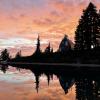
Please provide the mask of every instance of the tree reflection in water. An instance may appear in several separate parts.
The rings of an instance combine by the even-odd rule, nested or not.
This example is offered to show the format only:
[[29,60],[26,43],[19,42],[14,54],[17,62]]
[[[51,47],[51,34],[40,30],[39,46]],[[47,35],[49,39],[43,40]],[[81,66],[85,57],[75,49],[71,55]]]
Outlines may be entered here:
[[[20,68],[19,65],[14,65],[14,67],[15,67],[19,70],[21,69],[19,68],[29,69],[34,73],[35,77],[36,88],[37,94],[39,90],[39,86],[40,82],[39,79],[43,73],[44,74],[45,74],[47,78],[48,85],[49,87],[50,81],[52,78],[53,80],[53,75],[56,75],[59,80],[59,82],[61,86],[65,93],[66,94],[67,94],[69,89],[75,84],[76,89],[75,93],[76,91],[76,100],[100,100],[100,84],[99,71],[84,71],[84,72],[81,70],[75,70],[77,71],[69,70],[62,70],[47,68],[48,67],[44,68],[42,65],[40,69],[40,65],[38,69],[38,67],[34,67],[29,65],[30,66],[26,65],[28,66],[24,65],[20,65]],[[5,65],[1,66],[0,65],[1,70],[5,73],[8,68],[8,66],[3,66]]]

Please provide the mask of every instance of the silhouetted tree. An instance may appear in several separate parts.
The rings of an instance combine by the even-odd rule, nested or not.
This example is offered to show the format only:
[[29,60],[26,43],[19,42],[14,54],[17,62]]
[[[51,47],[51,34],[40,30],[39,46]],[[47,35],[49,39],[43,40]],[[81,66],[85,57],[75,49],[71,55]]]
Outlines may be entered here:
[[37,45],[35,53],[40,53],[41,52],[40,47],[40,39],[38,35],[37,41]]
[[79,26],[78,24],[77,29],[75,33],[75,49],[78,50],[84,50],[82,49],[88,50],[92,48],[98,47],[97,46],[96,34],[99,34],[98,27],[98,18],[99,20],[98,15],[96,8],[94,4],[90,2],[89,6],[86,8],[87,9],[83,11],[83,16],[81,16],[81,19],[79,21]]
[[50,42],[49,44],[45,50],[45,53],[51,53],[51,49]]
[[59,46],[59,50],[57,51],[61,52],[65,52],[64,53],[69,50],[71,50],[71,45],[70,40],[69,40],[67,35],[65,35],[61,42]]
[[51,48],[51,53],[53,53],[53,48]]
[[2,61],[6,61],[10,59],[9,53],[7,49],[6,49],[2,51],[1,54],[0,58]]
[[17,59],[21,57],[21,51],[17,53],[15,58],[17,58]]
[[100,11],[99,9],[98,18],[99,16],[98,23],[98,31],[99,31],[96,35],[97,40],[98,42],[98,46],[100,46]]

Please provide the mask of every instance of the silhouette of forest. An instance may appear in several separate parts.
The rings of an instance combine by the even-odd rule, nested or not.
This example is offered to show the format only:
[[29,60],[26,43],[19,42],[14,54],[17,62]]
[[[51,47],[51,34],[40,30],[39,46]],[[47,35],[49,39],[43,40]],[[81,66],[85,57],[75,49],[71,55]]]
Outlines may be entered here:
[[38,36],[37,40],[37,44],[35,52],[32,55],[28,56],[25,57],[21,55],[21,51],[20,51],[16,54],[15,58],[12,58],[9,53],[7,49],[3,50],[0,57],[1,63],[14,62],[19,62],[23,63],[27,62],[32,63],[36,62],[46,63],[71,63],[92,64],[100,64],[100,11],[98,11],[95,5],[94,5],[91,1],[88,6],[84,11],[83,9],[83,13],[80,19],[77,27],[75,33],[75,41],[74,48],[72,48],[72,44],[73,44],[71,40],[69,39],[67,35],[65,35],[61,42],[57,51],[55,52],[54,53],[53,48],[51,48],[50,44],[50,42],[44,52],[43,53],[40,47],[40,37]]

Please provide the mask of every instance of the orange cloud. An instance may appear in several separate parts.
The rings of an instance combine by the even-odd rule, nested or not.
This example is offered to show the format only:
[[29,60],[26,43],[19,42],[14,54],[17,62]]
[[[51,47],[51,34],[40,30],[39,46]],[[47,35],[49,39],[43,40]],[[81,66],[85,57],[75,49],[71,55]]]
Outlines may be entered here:
[[[4,10],[5,4],[3,8],[1,5],[0,14],[0,34],[1,34],[0,38],[12,38],[16,37],[27,38],[32,40],[36,39],[37,35],[37,33],[39,33],[41,37],[41,39],[46,39],[49,41],[51,41],[51,43],[54,47],[55,51],[57,49],[59,41],[60,41],[64,34],[67,34],[72,41],[74,41],[74,33],[77,26],[78,22],[79,19],[82,14],[82,10],[86,8],[88,6],[89,0],[85,1],[87,0],[66,0],[43,0],[41,1],[41,0],[32,2],[31,0],[27,1],[28,2],[21,0],[21,4],[23,2],[23,3],[22,7],[19,2],[19,0],[15,2],[12,2],[12,0],[10,0],[9,4],[5,0],[5,2],[2,0],[3,4],[7,3],[8,4],[6,5],[10,5],[12,9],[8,8],[10,9],[7,13],[4,11],[8,9],[6,7]],[[92,0],[99,9],[100,6],[100,2],[96,0]],[[54,43],[52,42],[57,41]],[[40,4],[42,3],[42,5]]]

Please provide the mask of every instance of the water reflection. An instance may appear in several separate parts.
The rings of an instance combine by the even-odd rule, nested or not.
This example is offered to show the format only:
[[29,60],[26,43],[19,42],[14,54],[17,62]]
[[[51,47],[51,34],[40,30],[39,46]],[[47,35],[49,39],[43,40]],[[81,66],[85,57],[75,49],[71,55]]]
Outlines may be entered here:
[[0,70],[4,72],[5,74],[8,68],[8,65],[0,65]]
[[85,78],[79,78],[81,79],[77,79],[76,82],[76,98],[79,100],[100,100],[100,79],[96,79],[95,77],[95,79]]
[[[66,94],[68,93],[70,88],[74,85],[75,85],[76,100],[100,100],[100,79],[99,75],[100,75],[99,71],[87,71],[83,70],[85,71],[79,70],[74,71],[72,70],[58,70],[54,68],[54,69],[43,68],[43,65],[41,68],[35,67],[29,65],[31,67],[28,67],[28,65],[27,66],[27,67],[26,66],[26,65],[20,65],[20,66],[19,68],[19,65],[14,65],[14,67],[16,67],[20,72],[20,68],[28,68],[32,71],[33,74],[34,72],[35,78],[35,88],[38,94],[39,90],[40,84],[40,77],[44,74],[47,78],[48,87],[50,85],[50,81],[52,80],[54,75],[57,76],[57,77],[59,81],[60,85],[65,93]],[[5,73],[8,68],[7,66],[1,66],[1,70]]]

